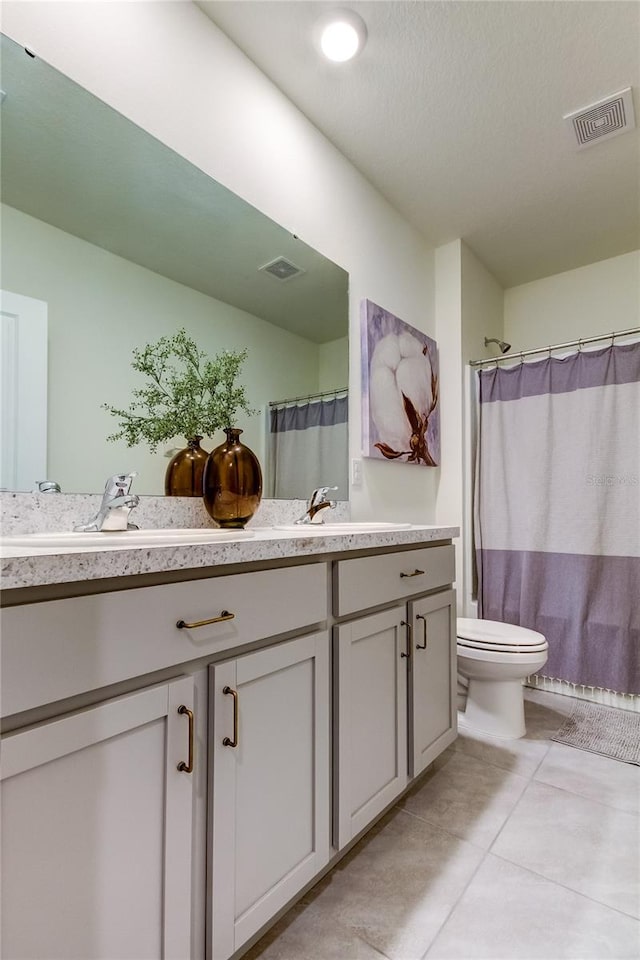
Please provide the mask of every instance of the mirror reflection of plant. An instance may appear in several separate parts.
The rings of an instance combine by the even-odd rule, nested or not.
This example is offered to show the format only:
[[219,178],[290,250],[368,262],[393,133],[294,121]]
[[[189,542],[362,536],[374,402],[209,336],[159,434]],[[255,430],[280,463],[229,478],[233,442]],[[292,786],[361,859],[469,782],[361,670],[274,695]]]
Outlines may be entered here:
[[236,383],[248,350],[222,352],[210,360],[182,328],[174,337],[163,337],[141,349],[134,349],[132,367],[152,381],[145,386],[133,390],[133,401],[126,410],[103,403],[103,408],[120,420],[119,430],[109,436],[108,440],[124,439],[129,447],[143,441],[148,443],[152,452],[164,441],[180,436],[188,440],[196,437],[213,436],[219,429],[234,426],[238,410],[252,416],[257,412],[248,405],[245,387]]

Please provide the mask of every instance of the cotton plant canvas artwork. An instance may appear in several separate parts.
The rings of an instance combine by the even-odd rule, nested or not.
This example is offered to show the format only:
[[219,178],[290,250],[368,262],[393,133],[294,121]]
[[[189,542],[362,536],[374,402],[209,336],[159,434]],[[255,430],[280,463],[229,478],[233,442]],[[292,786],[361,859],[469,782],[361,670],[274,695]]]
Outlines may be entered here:
[[363,300],[361,306],[362,368],[363,410],[362,414],[363,456],[432,467],[440,464],[440,429],[438,351],[434,340],[369,300]]

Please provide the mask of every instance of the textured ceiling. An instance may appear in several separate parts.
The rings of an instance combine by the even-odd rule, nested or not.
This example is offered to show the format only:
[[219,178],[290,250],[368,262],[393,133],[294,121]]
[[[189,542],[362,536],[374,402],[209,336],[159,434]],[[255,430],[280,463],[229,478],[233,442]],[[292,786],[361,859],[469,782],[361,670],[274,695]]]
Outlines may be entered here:
[[370,0],[343,4],[359,12],[368,26],[368,42],[362,54],[347,65],[321,61],[312,44],[313,25],[333,4],[311,0],[220,2],[214,0],[197,4],[434,246],[462,236],[505,288],[629,251],[640,246],[640,132],[636,130],[580,151],[574,145],[561,116],[630,85],[634,87],[635,110],[640,122],[640,4],[633,2],[560,2],[545,0],[539,2]]

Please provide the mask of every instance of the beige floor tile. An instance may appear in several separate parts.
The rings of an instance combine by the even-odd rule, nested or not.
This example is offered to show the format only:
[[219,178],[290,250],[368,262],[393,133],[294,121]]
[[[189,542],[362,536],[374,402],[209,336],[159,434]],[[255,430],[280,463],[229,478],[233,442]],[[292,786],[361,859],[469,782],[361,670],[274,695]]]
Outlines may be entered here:
[[527,780],[491,763],[487,763],[462,752],[456,752],[442,769],[436,772],[433,777],[410,792],[401,802],[401,806],[412,814],[484,849],[489,847],[518,801],[527,784]]
[[348,928],[392,960],[419,960],[435,936],[482,859],[482,851],[396,808],[377,829],[354,849],[316,889],[316,896],[308,906],[323,917],[327,930],[335,923]]
[[565,716],[570,714],[575,703],[576,698],[547,691],[541,688],[531,687],[524,687],[525,709],[527,701],[537,703]]
[[493,853],[600,902],[633,916],[640,916],[639,883],[640,879],[639,836],[640,819],[634,815],[533,780],[528,786],[518,806],[492,847]]
[[640,815],[640,767],[557,743],[552,743],[546,757],[534,776],[535,780],[572,792],[589,799]]
[[525,718],[527,731],[526,736],[530,741],[548,742],[551,736],[555,734],[572,710],[575,702],[573,699],[556,694],[544,694],[534,698],[525,697]]
[[521,738],[517,740],[501,740],[476,731],[464,725],[464,720],[459,721],[459,735],[455,743],[455,750],[472,756],[528,779],[534,774],[549,749],[549,742]]
[[426,955],[429,960],[556,960],[563,958],[575,960],[635,960],[640,954],[640,925],[637,921],[530,872],[489,854]]
[[527,730],[525,737],[515,740],[502,740],[474,730],[465,725],[464,714],[459,714],[459,736],[454,745],[456,750],[474,756],[479,759],[494,764],[520,776],[530,778],[546,755],[550,744],[549,737],[558,730],[566,715],[571,711],[574,700],[557,694],[524,688],[525,714]]
[[244,955],[243,960],[384,960],[384,955],[360,938],[350,929],[343,926],[312,907],[304,906],[295,906],[257,943]]

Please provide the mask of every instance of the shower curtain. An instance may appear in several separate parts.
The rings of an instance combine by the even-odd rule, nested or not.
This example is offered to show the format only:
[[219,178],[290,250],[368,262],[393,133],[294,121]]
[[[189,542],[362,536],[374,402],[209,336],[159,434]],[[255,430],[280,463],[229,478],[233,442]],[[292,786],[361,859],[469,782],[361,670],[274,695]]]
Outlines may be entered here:
[[267,464],[267,496],[278,498],[308,498],[314,488],[325,485],[339,487],[335,495],[340,499],[348,499],[348,398],[346,394],[312,402],[287,403],[271,407],[269,414],[269,430]]
[[479,616],[520,625],[542,632],[549,642],[549,660],[541,674],[575,684],[624,693],[640,694],[640,343],[636,342],[498,369],[483,370],[479,375],[479,431],[474,504]]

